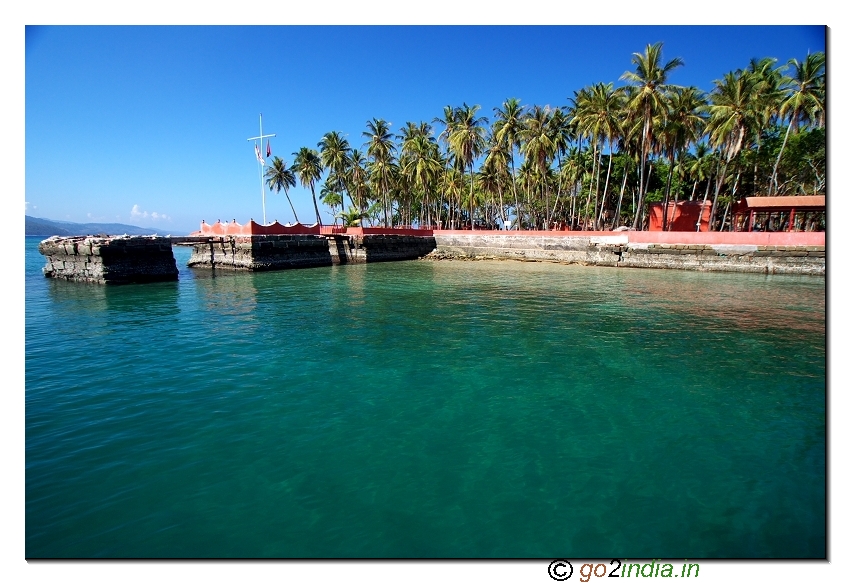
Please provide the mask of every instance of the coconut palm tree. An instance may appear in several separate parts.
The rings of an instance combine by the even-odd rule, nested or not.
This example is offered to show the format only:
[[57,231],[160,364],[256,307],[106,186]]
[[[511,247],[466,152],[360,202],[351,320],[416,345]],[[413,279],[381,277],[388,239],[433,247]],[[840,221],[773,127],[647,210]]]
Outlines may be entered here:
[[556,150],[556,146],[548,126],[551,120],[551,112],[548,106],[544,107],[534,106],[527,114],[525,118],[525,126],[520,135],[522,142],[521,151],[534,170],[535,181],[540,188],[540,202],[546,206],[545,218],[543,222],[543,229],[548,228],[547,222],[549,213],[549,205],[548,194],[545,190],[546,182],[543,178],[547,175],[547,170]]
[[393,140],[394,136],[389,130],[390,124],[382,119],[374,118],[367,122],[367,129],[362,135],[367,138],[367,155],[371,158],[370,167],[370,178],[382,195],[383,204],[384,224],[391,227],[391,203],[389,196],[393,174],[395,170],[394,165],[395,146]]
[[338,132],[333,131],[325,134],[318,144],[319,152],[320,150],[322,165],[332,171],[337,183],[334,187],[336,191],[342,193],[344,189],[348,193],[353,205],[353,199],[348,187],[345,183],[345,179],[350,161],[351,146],[346,138]]
[[367,159],[363,152],[358,149],[352,149],[349,158],[349,165],[347,175],[347,181],[351,189],[350,194],[355,200],[355,205],[361,212],[365,213],[368,208],[369,189],[366,168]]
[[[458,162],[451,150],[450,144],[450,140],[456,121],[456,109],[449,105],[443,107],[443,117],[434,117],[433,123],[442,125],[443,129],[437,137],[437,143],[441,142],[445,144],[445,153],[442,179],[441,198],[438,209],[437,218],[438,222],[442,222],[441,214],[443,206],[443,198],[449,194],[449,171],[450,165],[457,166]],[[447,220],[451,225],[452,219],[452,205],[449,201],[448,208]]]
[[666,109],[666,92],[668,88],[667,81],[671,71],[685,64],[679,56],[662,65],[662,42],[647,46],[643,54],[633,53],[632,62],[635,66],[635,71],[625,71],[620,79],[629,83],[632,88],[627,105],[632,116],[639,118],[642,122],[640,144],[641,144],[640,179],[635,224],[640,225],[643,200],[648,184],[646,173],[646,162],[653,145],[653,128],[659,117]]
[[469,106],[465,104],[456,110],[454,127],[449,142],[454,154],[461,163],[461,174],[466,167],[469,167],[470,179],[469,205],[471,228],[474,229],[473,200],[474,166],[475,159],[482,153],[485,142],[485,130],[484,126],[489,120],[485,117],[476,117],[480,105]]
[[521,226],[519,203],[516,186],[516,173],[514,151],[520,147],[520,134],[524,127],[524,107],[519,105],[520,99],[510,98],[503,103],[501,108],[494,108],[495,120],[493,130],[496,140],[500,142],[507,152],[509,157],[513,192],[514,196],[517,229]]
[[506,217],[503,193],[504,182],[513,174],[509,171],[509,159],[512,153],[508,150],[506,141],[498,138],[495,124],[490,127],[490,132],[487,139],[487,148],[482,169],[482,180],[484,180],[484,173],[487,172],[487,177],[485,189],[495,188],[499,195],[499,211],[502,224],[506,224]]
[[332,215],[334,216],[334,224],[336,224],[336,208],[343,206],[343,196],[336,188],[340,181],[333,171],[327,178],[320,189],[320,199],[322,203],[330,207]]
[[296,222],[299,222],[297,215],[288,193],[288,188],[296,186],[296,179],[295,174],[292,169],[286,167],[285,161],[275,155],[271,164],[265,173],[266,183],[270,189],[279,194],[280,190],[283,190],[292,210]]
[[[758,59],[752,58],[746,71],[756,78],[754,98],[755,102],[754,107],[758,113],[756,120],[758,126],[753,128],[756,149],[754,158],[752,179],[754,194],[758,194],[759,172],[759,153],[761,149],[763,135],[778,118],[781,104],[786,95],[782,86],[785,79],[782,74],[786,67],[776,67],[777,58],[768,58]],[[770,192],[770,179],[768,178],[768,187],[764,192]]]
[[429,129],[428,134],[420,131],[406,132],[402,129],[402,134],[407,136],[402,143],[402,153],[400,161],[400,171],[413,185],[422,197],[422,209],[425,215],[424,219],[430,226],[431,220],[431,210],[429,196],[438,175],[442,166],[437,145]]
[[566,153],[570,143],[574,138],[574,128],[565,110],[560,107],[556,107],[553,112],[548,127],[549,127],[550,137],[554,145],[558,168],[557,172],[556,189],[556,196],[555,201],[552,206],[552,216],[554,216],[560,200],[563,185],[562,158]]
[[613,83],[597,83],[589,88],[585,98],[581,98],[576,111],[577,125],[581,132],[593,137],[597,143],[600,159],[606,142],[608,146],[608,164],[604,189],[602,193],[602,200],[596,220],[597,225],[601,223],[607,196],[613,162],[613,150],[615,137],[622,133],[622,123],[624,99],[622,90],[613,88]]
[[335,215],[335,218],[341,219],[344,227],[356,227],[360,226],[362,219],[367,217],[366,213],[352,206],[347,211],[341,211]]
[[322,224],[315,192],[315,184],[322,176],[323,168],[320,157],[317,151],[303,146],[298,152],[293,153],[294,159],[293,170],[297,175],[303,187],[309,187],[311,191],[316,217],[317,223],[321,228]]
[[[684,88],[677,87],[670,90],[668,105],[668,110],[665,116],[661,131],[661,139],[668,156],[669,166],[663,203],[662,220],[662,230],[668,230],[668,205],[673,174],[677,155],[681,156],[700,136],[706,123],[706,113],[707,101],[702,91],[693,86]],[[678,190],[674,199],[678,203]]]
[[[706,128],[710,143],[714,148],[722,150],[724,154],[723,166],[719,177],[715,183],[715,191],[709,227],[712,228],[719,192],[725,182],[728,169],[746,144],[745,140],[751,137],[753,128],[758,126],[758,111],[756,107],[757,101],[754,97],[757,93],[758,78],[748,72],[740,70],[728,73],[722,79],[715,81],[715,87],[711,94],[711,104],[708,109],[709,119]],[[706,202],[705,198],[702,207],[703,210]],[[695,227],[699,229],[699,221]]]
[[801,124],[808,122],[820,127],[823,123],[825,108],[825,55],[822,51],[808,54],[802,62],[792,58],[788,63],[792,73],[788,78],[789,92],[788,96],[782,103],[779,109],[779,118],[788,118],[789,124],[772,173],[769,193],[777,191],[777,170],[790,133]]

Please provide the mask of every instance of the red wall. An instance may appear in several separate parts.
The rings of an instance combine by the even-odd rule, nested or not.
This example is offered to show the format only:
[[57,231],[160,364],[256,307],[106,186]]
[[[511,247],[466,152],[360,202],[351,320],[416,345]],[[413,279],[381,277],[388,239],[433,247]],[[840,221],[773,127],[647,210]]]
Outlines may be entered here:
[[[702,201],[681,201],[677,203],[673,201],[668,203],[668,220],[671,224],[669,230],[679,232],[696,232],[696,225],[702,206]],[[657,202],[649,204],[649,231],[663,231],[663,203]],[[700,231],[708,231],[708,224],[712,205],[711,201],[706,201],[700,224]]]
[[437,230],[434,235],[511,236],[548,237],[566,237],[575,238],[579,237],[610,238],[630,243],[681,244],[698,244],[709,245],[722,244],[745,245],[798,245],[826,246],[826,232],[694,232],[634,231],[574,231],[570,232],[556,231],[501,231]]
[[320,229],[318,224],[311,226],[307,226],[297,223],[292,226],[285,226],[276,221],[270,225],[266,226],[261,225],[251,220],[243,226],[234,220],[229,223],[223,223],[219,221],[213,224],[208,224],[202,221],[200,230],[190,234],[196,236],[219,235],[253,235],[276,234],[320,234]]
[[212,224],[202,222],[200,231],[193,232],[192,236],[221,235],[303,234],[319,234],[328,231],[343,232],[350,235],[403,235],[416,236],[453,235],[476,236],[545,237],[597,237],[615,238],[619,241],[634,243],[703,244],[771,245],[799,245],[826,246],[826,232],[741,232],[649,231],[530,231],[464,230],[397,229],[358,227],[350,228],[309,226],[298,224],[288,227],[276,222],[264,227],[250,220],[245,226],[235,222],[223,223],[219,222]]

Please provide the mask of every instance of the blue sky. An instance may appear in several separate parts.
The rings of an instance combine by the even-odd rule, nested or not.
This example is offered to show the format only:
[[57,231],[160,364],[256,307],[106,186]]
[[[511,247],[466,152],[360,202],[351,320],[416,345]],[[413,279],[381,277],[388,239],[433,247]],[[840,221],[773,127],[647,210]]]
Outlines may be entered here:
[[[446,105],[477,104],[492,121],[493,109],[512,96],[523,104],[566,105],[576,90],[595,82],[621,83],[620,76],[632,68],[631,55],[660,40],[664,43],[664,61],[680,56],[686,64],[671,75],[670,82],[709,90],[724,73],[747,65],[752,57],[776,57],[780,63],[826,48],[823,26],[556,26],[65,26],[27,27],[25,71],[26,101],[26,213],[33,216],[79,222],[124,222],[176,234],[197,229],[201,221],[262,219],[262,202],[258,166],[249,137],[259,134],[259,113],[263,114],[263,132],[278,134],[271,141],[272,152],[291,164],[294,152],[304,145],[313,148],[328,130],[345,133],[353,146],[363,145],[367,120],[376,117],[389,121],[396,132],[406,122],[433,121]],[[284,197],[266,192],[267,220],[294,220]],[[303,223],[315,220],[309,191],[298,185],[290,194]],[[323,209],[323,221],[333,221],[328,210]]]

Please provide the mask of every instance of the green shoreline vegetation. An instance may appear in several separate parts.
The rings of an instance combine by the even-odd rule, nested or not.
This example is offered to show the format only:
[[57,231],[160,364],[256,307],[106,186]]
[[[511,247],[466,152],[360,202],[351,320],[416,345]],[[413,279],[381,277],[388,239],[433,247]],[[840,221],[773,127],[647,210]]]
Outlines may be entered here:
[[422,226],[531,229],[605,230],[625,226],[643,230],[647,225],[647,206],[649,202],[693,200],[711,204],[711,230],[731,230],[731,204],[745,196],[825,195],[825,53],[816,52],[780,65],[775,58],[752,59],[748,64],[715,80],[711,92],[670,83],[674,71],[686,64],[678,57],[665,62],[660,41],[631,56],[633,69],[622,73],[623,87],[604,81],[576,90],[566,106],[521,105],[521,99],[509,98],[493,110],[492,123],[478,105],[445,106],[441,116],[428,121],[407,122],[394,134],[388,121],[376,117],[366,123],[364,148],[353,147],[340,131],[326,132],[315,148],[301,147],[291,165],[275,155],[265,174],[269,188],[286,193],[297,181],[311,190],[317,222],[321,222],[316,198],[329,207],[336,221],[345,225]]

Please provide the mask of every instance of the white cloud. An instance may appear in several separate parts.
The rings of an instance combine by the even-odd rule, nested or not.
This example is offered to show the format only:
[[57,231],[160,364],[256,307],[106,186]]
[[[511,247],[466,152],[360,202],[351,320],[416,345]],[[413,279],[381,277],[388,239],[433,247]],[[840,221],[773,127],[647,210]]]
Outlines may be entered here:
[[131,210],[131,216],[135,218],[147,218],[148,214],[146,211],[143,212],[139,210],[139,206],[138,204],[134,204]]
[[37,207],[37,206],[33,204],[28,201],[25,201],[25,210],[27,211],[38,208]]
[[164,220],[170,221],[171,217],[163,213],[159,213],[155,211],[149,212],[141,209],[138,204],[134,204],[131,210],[131,216],[132,218],[145,220],[149,218],[153,221]]

